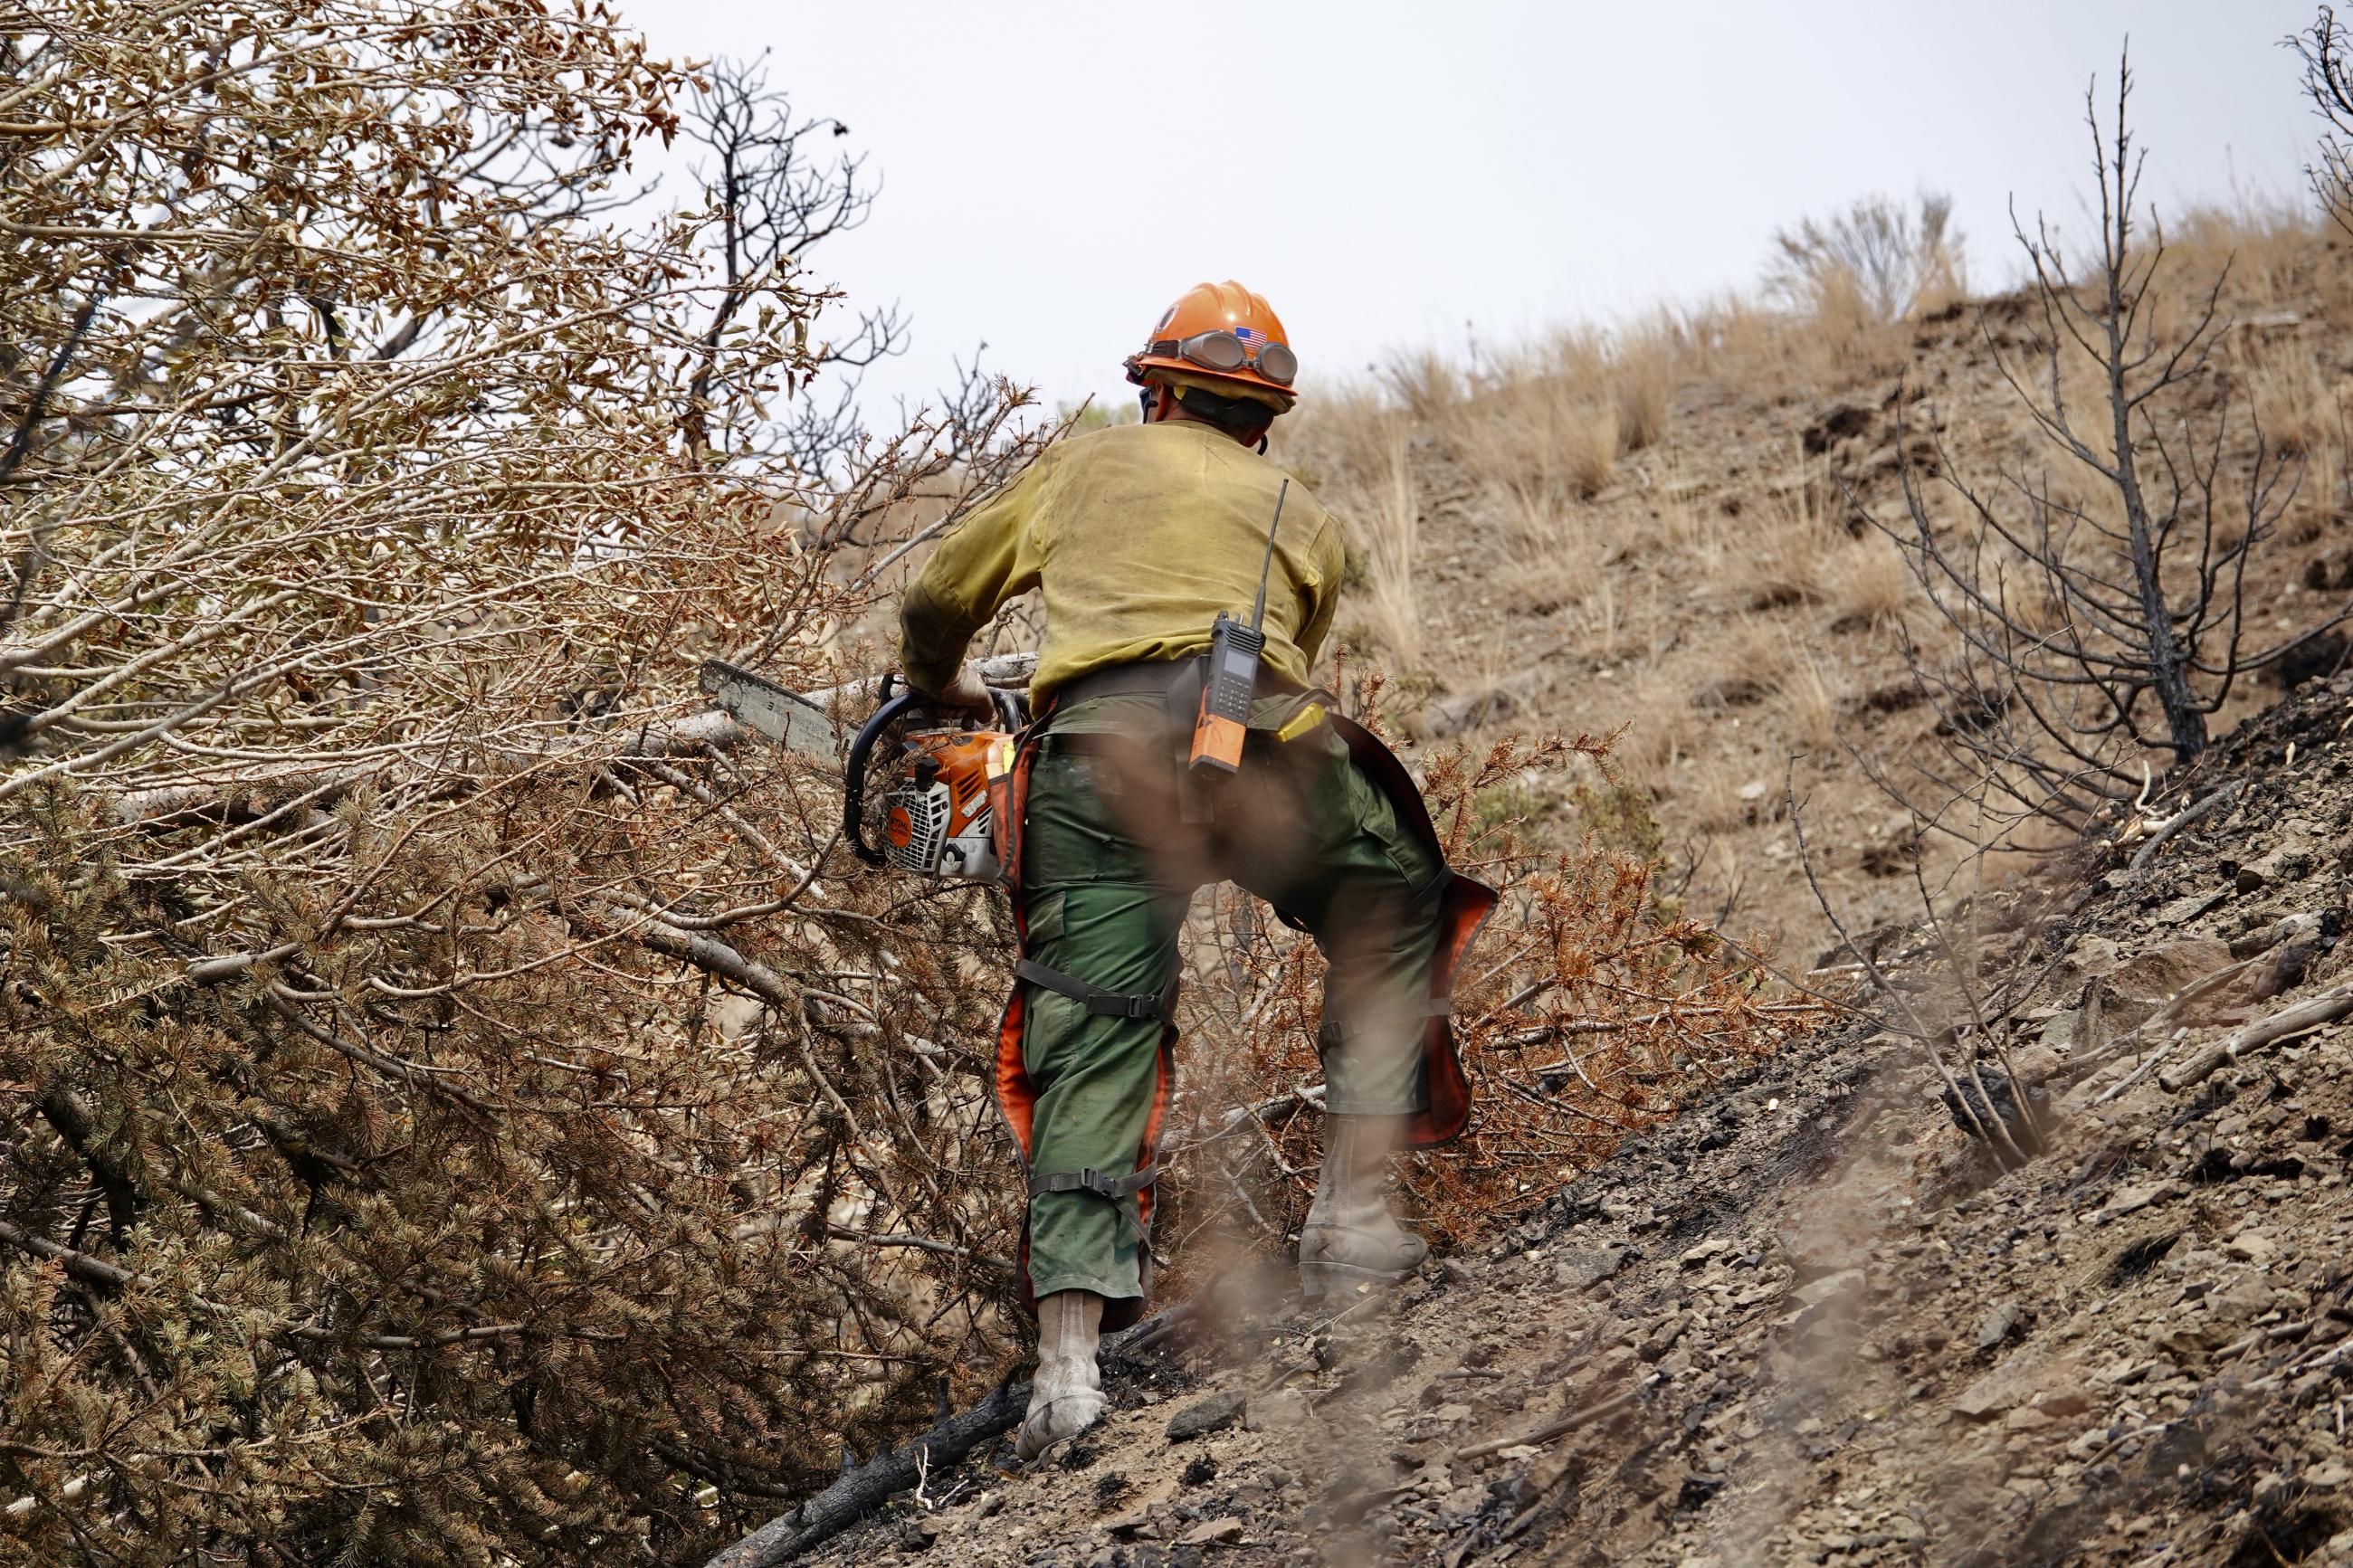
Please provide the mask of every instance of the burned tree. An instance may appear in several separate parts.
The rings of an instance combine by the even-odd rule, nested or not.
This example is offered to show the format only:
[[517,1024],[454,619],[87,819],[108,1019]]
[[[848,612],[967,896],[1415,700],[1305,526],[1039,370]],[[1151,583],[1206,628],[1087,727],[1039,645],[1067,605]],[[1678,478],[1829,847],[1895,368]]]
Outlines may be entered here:
[[831,149],[849,130],[838,120],[797,114],[787,93],[772,87],[758,64],[721,59],[707,68],[703,89],[687,100],[683,130],[694,154],[691,171],[712,210],[713,228],[705,244],[715,253],[719,286],[697,338],[694,371],[685,389],[685,424],[698,448],[732,437],[790,456],[804,472],[826,474],[852,453],[859,437],[857,372],[905,349],[908,325],[895,306],[860,310],[845,336],[821,340],[811,352],[811,374],[826,373],[832,393],[822,405],[802,389],[781,419],[716,416],[711,405],[719,380],[723,343],[748,305],[806,266],[812,249],[866,223],[879,191],[860,155]]
[[[2249,563],[2273,536],[2303,477],[2299,456],[2266,443],[2249,400],[2235,397],[2212,361],[2228,322],[2221,303],[2227,270],[2189,299],[2179,322],[2159,276],[2168,255],[2160,225],[2141,216],[2142,160],[2126,117],[2132,79],[2121,68],[2112,124],[2104,127],[2093,94],[2085,95],[2097,192],[2098,240],[2078,278],[2045,224],[2013,228],[2031,267],[2025,353],[2011,353],[1989,321],[1980,325],[1999,368],[2039,433],[2063,458],[2060,478],[2015,468],[1989,486],[1966,479],[1937,435],[1935,481],[1908,462],[1903,469],[1904,518],[1890,524],[1856,504],[1903,552],[1952,648],[1904,639],[1913,675],[1937,711],[1943,761],[1921,764],[1925,787],[1894,783],[1904,799],[1974,800],[1999,832],[2034,821],[2081,835],[2139,796],[2151,777],[2197,758],[2235,683],[2327,628],[2258,651],[2248,648],[2243,583]],[[1957,521],[1940,518],[1929,497],[1933,482],[1959,503]]]
[[2332,6],[2321,5],[2312,26],[2285,40],[2302,62],[2304,92],[2327,128],[2317,149],[2317,163],[2306,168],[2308,183],[2322,209],[2339,229],[2353,235],[2353,60],[2348,60],[2348,37]]

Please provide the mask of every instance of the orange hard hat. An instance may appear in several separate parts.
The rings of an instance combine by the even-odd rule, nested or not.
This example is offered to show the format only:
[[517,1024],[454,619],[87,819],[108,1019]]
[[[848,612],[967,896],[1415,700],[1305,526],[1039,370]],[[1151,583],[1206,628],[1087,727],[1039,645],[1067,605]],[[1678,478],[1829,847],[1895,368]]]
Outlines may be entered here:
[[1148,336],[1144,349],[1124,361],[1129,380],[1142,385],[1158,370],[1172,381],[1196,380],[1229,385],[1233,394],[1287,409],[1297,396],[1292,385],[1298,365],[1282,321],[1265,298],[1230,279],[1223,283],[1198,283],[1168,307]]

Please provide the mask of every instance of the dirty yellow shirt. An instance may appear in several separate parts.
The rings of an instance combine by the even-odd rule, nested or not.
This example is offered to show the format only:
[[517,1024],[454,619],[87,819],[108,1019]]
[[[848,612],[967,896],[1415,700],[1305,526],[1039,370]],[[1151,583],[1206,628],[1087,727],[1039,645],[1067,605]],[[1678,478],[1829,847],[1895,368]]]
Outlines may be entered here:
[[[1205,424],[1165,423],[1112,426],[1058,444],[942,538],[902,600],[901,668],[918,689],[939,690],[954,679],[970,637],[1009,600],[1041,584],[1047,629],[1032,686],[1033,701],[1092,670],[1130,662],[1177,658],[1206,648],[1217,613],[1250,615],[1283,471],[1253,451]],[[1269,668],[1304,686],[1334,616],[1345,561],[1337,525],[1295,479],[1284,502],[1268,586],[1265,659]]]

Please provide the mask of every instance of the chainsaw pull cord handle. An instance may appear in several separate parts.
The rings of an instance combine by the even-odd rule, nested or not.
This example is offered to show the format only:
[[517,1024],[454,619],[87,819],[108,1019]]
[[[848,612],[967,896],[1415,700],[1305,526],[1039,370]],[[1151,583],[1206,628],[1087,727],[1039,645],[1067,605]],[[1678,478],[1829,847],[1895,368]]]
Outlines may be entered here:
[[895,696],[889,695],[892,678],[886,675],[882,689],[886,699],[861,727],[850,743],[845,765],[844,797],[844,835],[857,858],[872,868],[885,865],[886,855],[881,847],[869,845],[863,837],[862,820],[865,805],[866,777],[872,749],[883,731],[918,702],[918,693],[904,689]]

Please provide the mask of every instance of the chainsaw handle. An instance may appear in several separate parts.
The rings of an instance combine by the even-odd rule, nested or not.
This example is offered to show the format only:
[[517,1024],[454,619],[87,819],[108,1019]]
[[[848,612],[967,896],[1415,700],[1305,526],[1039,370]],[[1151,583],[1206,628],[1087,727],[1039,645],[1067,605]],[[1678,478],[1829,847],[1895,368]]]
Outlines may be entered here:
[[844,835],[858,858],[872,868],[885,865],[886,856],[882,849],[866,843],[862,831],[867,771],[873,745],[885,730],[917,703],[919,695],[911,689],[902,689],[895,696],[889,695],[891,677],[885,676],[883,689],[886,700],[860,729],[850,744],[845,765],[844,801]]
[[1026,727],[1028,721],[1027,702],[1020,694],[999,688],[991,688],[990,692],[999,721],[1008,732],[1016,732]]

